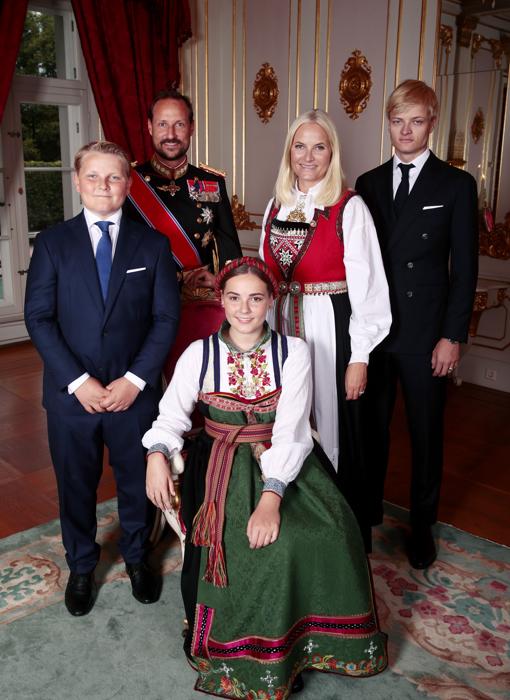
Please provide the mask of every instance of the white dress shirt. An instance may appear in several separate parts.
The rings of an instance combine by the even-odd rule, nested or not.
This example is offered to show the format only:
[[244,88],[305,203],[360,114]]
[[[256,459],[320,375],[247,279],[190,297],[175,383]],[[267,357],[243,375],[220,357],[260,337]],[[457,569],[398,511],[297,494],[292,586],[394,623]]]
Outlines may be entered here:
[[[95,224],[103,218],[84,207],[83,211],[88,229],[93,251],[95,257],[99,241],[102,235],[101,229]],[[120,226],[120,222],[122,215],[122,209],[120,209],[108,216],[105,220],[111,222],[109,232],[112,244],[112,261],[115,254],[116,247]],[[68,385],[68,393],[72,394],[91,376],[87,373],[84,373]],[[141,392],[145,388],[146,382],[129,371],[125,373],[124,377],[133,383]]]
[[[288,337],[288,356],[283,367],[281,383],[282,389],[277,408],[270,446],[261,456],[261,469],[265,479],[276,479],[286,485],[296,478],[306,458],[312,449],[313,443],[309,419],[312,395],[310,355],[306,342],[298,338]],[[200,392],[199,382],[203,358],[203,341],[199,340],[192,343],[179,358],[171,381],[159,405],[159,415],[149,431],[143,436],[142,443],[147,448],[163,444],[172,456],[183,447],[183,434],[191,428],[191,416]],[[220,361],[220,391],[229,393],[233,390],[229,380],[228,346],[220,339],[219,345]],[[271,350],[271,338],[262,347],[266,350],[267,366],[271,381],[267,388],[268,392],[275,389],[273,358]],[[205,375],[202,391],[207,394],[214,391],[212,372]],[[250,352],[245,354],[245,376],[250,377]]]
[[402,178],[402,170],[398,167],[401,162],[408,165],[412,164],[414,167],[409,170],[409,191],[410,193],[422,169],[430,154],[430,149],[426,149],[425,151],[412,161],[405,163],[395,154],[393,157],[393,197],[395,197],[397,190]]
[[[351,344],[350,363],[360,362],[368,363],[370,352],[388,335],[392,320],[388,288],[376,231],[370,212],[360,196],[354,196],[344,205],[343,220],[344,260],[349,299],[351,304],[351,317],[349,321],[349,333]],[[336,334],[334,310],[328,295],[308,295],[303,295],[303,320],[305,338],[311,353],[314,390],[312,406],[313,414],[322,446],[335,468],[338,468],[339,442],[341,438],[339,431],[337,390],[335,379],[336,375]],[[322,205],[316,203],[315,198],[321,182],[305,194],[295,188],[295,203],[291,206],[282,206],[278,215],[279,219],[286,220],[290,211],[295,208],[298,198],[304,198],[303,212],[308,223],[313,219],[315,209],[325,209]],[[291,310],[288,297],[284,305],[282,319],[284,333],[288,333]],[[263,259],[266,222],[271,208],[271,199],[264,215],[259,254]],[[275,324],[274,313],[269,312],[268,319],[271,326]]]

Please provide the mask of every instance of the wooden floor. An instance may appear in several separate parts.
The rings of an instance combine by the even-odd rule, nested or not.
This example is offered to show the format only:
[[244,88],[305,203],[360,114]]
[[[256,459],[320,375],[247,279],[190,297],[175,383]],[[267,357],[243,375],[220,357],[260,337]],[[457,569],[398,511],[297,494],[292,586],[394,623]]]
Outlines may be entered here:
[[[510,394],[466,384],[459,387],[450,386],[446,418],[445,469],[440,511],[441,520],[473,533],[510,546]],[[42,364],[31,343],[0,347],[0,487],[2,495],[0,513],[0,537],[38,525],[58,516],[58,503],[55,481],[47,444],[45,413],[41,406]],[[393,439],[386,497],[390,501],[407,507],[409,486],[409,448],[402,404],[399,398],[392,430]],[[98,497],[103,500],[116,495],[111,469],[105,468]]]

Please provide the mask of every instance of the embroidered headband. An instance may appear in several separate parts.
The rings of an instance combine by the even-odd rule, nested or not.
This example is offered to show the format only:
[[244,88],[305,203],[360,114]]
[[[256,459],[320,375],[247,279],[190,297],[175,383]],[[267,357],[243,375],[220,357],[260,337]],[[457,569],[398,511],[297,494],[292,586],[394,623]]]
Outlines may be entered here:
[[218,274],[216,278],[215,287],[216,294],[219,296],[221,293],[221,289],[224,278],[230,275],[233,270],[242,266],[246,266],[250,268],[256,268],[262,273],[272,288],[272,293],[275,298],[278,296],[279,286],[276,279],[266,264],[259,259],[251,256],[244,256],[227,263],[223,269]]

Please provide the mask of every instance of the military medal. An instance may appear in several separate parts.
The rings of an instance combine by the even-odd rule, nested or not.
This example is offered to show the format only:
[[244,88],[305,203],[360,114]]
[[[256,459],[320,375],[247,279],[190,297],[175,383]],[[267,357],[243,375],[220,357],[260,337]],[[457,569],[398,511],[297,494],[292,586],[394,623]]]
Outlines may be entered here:
[[176,193],[177,192],[181,190],[180,186],[177,186],[174,180],[173,180],[167,185],[165,185],[157,186],[157,189],[162,191],[167,192],[173,197]]

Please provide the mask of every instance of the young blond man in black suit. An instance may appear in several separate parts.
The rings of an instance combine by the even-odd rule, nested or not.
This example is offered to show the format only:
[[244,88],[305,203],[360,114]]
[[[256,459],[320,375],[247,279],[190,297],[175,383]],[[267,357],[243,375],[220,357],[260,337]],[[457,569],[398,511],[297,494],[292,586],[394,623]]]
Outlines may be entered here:
[[367,390],[365,398],[367,438],[371,479],[367,486],[373,525],[382,521],[382,503],[390,440],[389,431],[398,380],[403,392],[412,447],[411,536],[408,546],[409,561],[414,568],[423,569],[436,559],[436,548],[431,529],[437,518],[443,459],[443,414],[447,378],[459,363],[459,344],[466,341],[476,285],[478,253],[477,184],[471,175],[438,159],[428,148],[428,139],[437,122],[438,104],[434,91],[422,81],[406,80],[393,91],[387,103],[387,114],[394,155],[390,160],[358,178],[355,188],[368,205],[376,225],[390,291],[393,319],[391,333],[371,355]]

